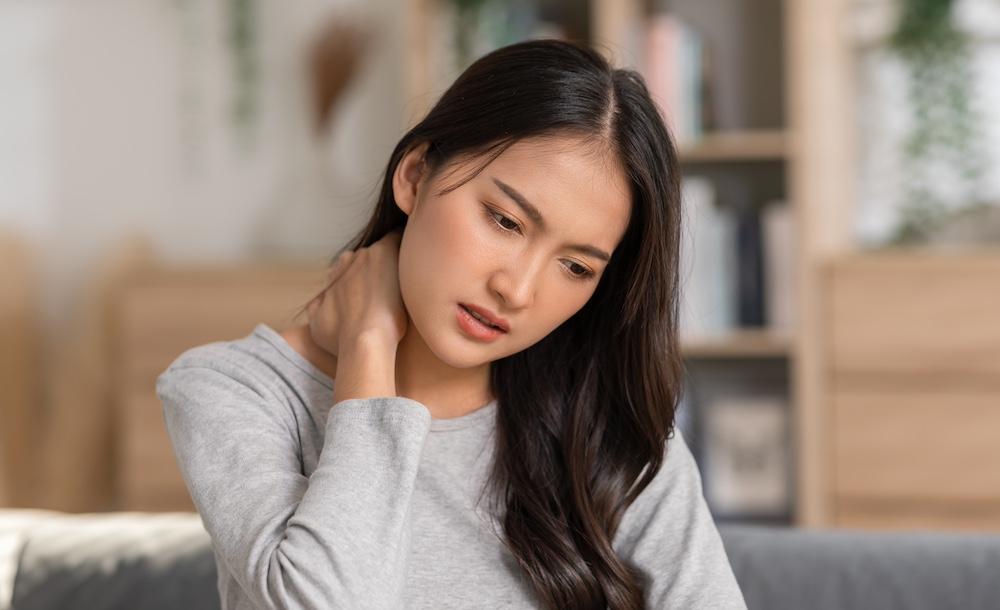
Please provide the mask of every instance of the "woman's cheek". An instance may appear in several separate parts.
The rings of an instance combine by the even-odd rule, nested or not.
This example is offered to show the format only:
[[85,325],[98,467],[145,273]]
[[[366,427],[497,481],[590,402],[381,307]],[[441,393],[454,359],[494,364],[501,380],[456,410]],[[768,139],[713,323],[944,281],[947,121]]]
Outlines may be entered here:
[[471,237],[469,243],[465,244],[465,251],[467,255],[476,257],[481,260],[491,260],[495,262],[505,255],[512,244],[506,236],[502,235],[487,223],[493,222],[486,215],[486,211],[481,209],[474,217],[470,219],[465,234]]

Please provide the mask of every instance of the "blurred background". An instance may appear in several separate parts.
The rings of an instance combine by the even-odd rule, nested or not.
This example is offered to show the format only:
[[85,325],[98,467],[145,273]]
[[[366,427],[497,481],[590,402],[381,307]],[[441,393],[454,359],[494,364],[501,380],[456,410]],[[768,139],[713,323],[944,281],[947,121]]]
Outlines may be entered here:
[[62,1],[0,0],[0,506],[77,512],[193,510],[166,436],[153,380],[186,347],[246,336],[258,322],[287,328],[297,307],[321,286],[323,265],[367,219],[390,151],[467,64],[492,48],[530,37],[560,37],[592,44],[619,66],[641,71],[677,141],[684,169],[683,346],[689,374],[678,423],[698,459],[710,508],[720,521],[838,528],[1000,531],[1000,171],[1000,4],[994,0],[368,0]]

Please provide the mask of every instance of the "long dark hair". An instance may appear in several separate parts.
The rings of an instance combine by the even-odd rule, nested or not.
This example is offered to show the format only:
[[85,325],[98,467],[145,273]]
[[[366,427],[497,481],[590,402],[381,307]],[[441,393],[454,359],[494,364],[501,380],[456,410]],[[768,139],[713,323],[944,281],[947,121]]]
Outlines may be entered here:
[[678,267],[680,224],[679,168],[674,144],[639,73],[612,67],[596,50],[561,40],[531,40],[503,47],[481,57],[464,71],[420,122],[405,134],[391,153],[371,221],[339,252],[367,247],[409,219],[395,204],[391,180],[403,155],[418,145],[428,143],[425,160],[432,175],[460,155],[484,159],[480,170],[517,140],[528,137],[573,133],[609,147],[623,166],[631,190],[631,220],[592,297],[576,314],[530,348],[491,363],[490,384],[498,402],[494,461],[487,487],[503,506],[504,542],[532,583],[542,604],[549,609],[643,609],[645,586],[642,575],[617,556],[611,544],[623,514],[661,468],[682,387],[683,367],[678,341]]

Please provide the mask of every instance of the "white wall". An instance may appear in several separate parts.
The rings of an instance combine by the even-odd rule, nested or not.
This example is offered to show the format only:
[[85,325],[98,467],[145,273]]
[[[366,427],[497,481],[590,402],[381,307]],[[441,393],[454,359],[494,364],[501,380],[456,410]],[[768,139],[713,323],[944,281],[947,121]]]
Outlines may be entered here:
[[[291,3],[261,0],[259,26],[261,67],[257,147],[247,155],[238,148],[226,111],[233,89],[223,11],[229,3],[115,0],[62,1],[0,0],[0,225],[30,238],[41,266],[44,316],[53,333],[71,321],[77,296],[86,286],[90,274],[127,234],[147,235],[159,257],[177,261],[223,261],[255,257],[326,258],[367,218],[379,174],[404,127],[399,45],[403,26],[392,1],[356,2],[314,0]],[[381,24],[362,71],[339,107],[329,138],[314,144],[308,126],[302,56],[306,39],[330,10],[349,15],[365,14]]]
[[54,148],[52,128],[54,76],[52,51],[54,45],[56,9],[51,4],[22,0],[0,2],[0,114],[0,227],[14,228],[33,240],[40,239],[50,224],[52,208],[51,163]]

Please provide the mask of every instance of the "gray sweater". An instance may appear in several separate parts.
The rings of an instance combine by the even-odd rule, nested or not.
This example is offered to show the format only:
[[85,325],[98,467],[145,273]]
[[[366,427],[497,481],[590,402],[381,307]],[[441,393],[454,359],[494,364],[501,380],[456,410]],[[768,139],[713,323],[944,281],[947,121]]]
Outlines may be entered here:
[[[403,397],[355,398],[332,405],[333,380],[300,355],[272,328],[261,323],[245,338],[202,345],[185,351],[158,377],[156,387],[180,470],[214,546],[222,608],[357,609],[541,608],[525,575],[501,540],[503,527],[482,492],[492,454],[496,400],[462,417],[436,420],[422,403]],[[665,466],[625,514],[613,543],[615,551],[647,576],[648,608],[723,609],[746,607],[717,530],[703,497],[699,472],[680,432],[667,441]]]

